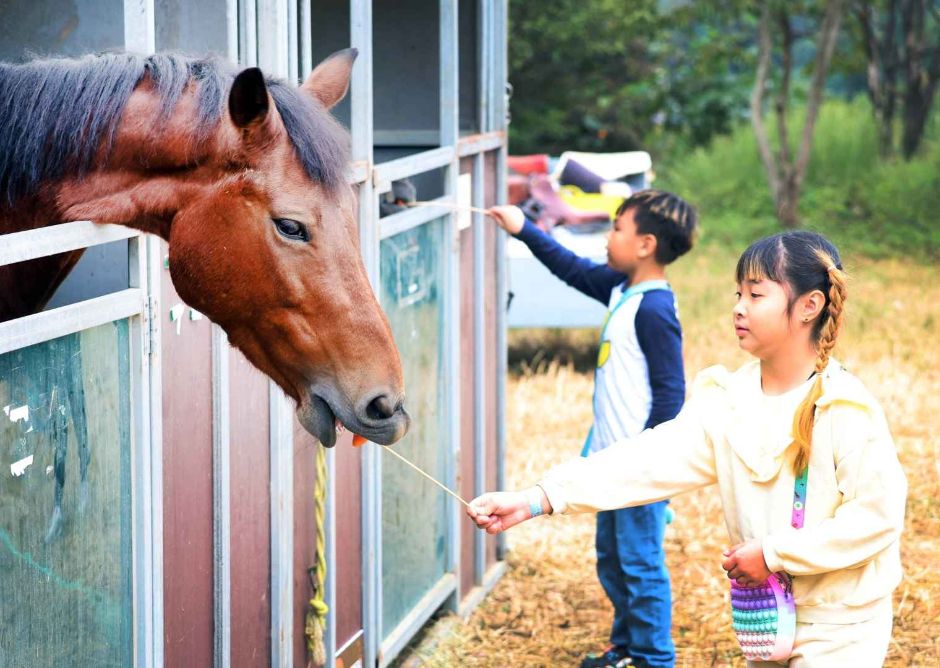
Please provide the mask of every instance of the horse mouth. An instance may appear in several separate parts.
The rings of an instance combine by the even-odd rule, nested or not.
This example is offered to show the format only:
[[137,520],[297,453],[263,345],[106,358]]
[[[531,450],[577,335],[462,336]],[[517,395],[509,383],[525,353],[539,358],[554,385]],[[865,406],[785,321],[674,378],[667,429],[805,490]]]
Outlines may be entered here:
[[332,447],[336,444],[338,419],[329,404],[319,396],[311,393],[306,398],[298,407],[297,412],[298,419],[303,427],[312,435],[318,439],[323,446]]
[[384,445],[388,445],[402,438],[410,426],[410,417],[400,404],[390,413],[376,415],[367,408],[353,409],[343,400],[327,392],[328,400],[316,392],[310,391],[304,395],[297,409],[297,417],[303,427],[326,447],[333,447],[337,439],[337,432],[343,427],[355,436]]

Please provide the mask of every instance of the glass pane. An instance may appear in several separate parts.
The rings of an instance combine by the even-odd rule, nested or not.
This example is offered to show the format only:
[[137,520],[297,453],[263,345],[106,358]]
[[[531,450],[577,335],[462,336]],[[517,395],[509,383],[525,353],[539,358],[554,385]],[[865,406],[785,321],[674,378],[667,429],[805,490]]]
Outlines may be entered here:
[[131,516],[129,347],[127,321],[108,324],[0,356],[0,666],[132,666]]
[[28,0],[3,0],[0,24],[0,61],[22,62],[37,55],[74,56],[123,48],[124,44],[124,4],[123,0]]
[[[444,351],[444,222],[438,220],[381,241],[381,303],[387,314],[402,358],[408,409],[412,417],[411,429],[406,437],[394,446],[396,450],[433,476],[443,480],[446,472],[446,422],[448,389],[443,385]],[[382,457],[383,635],[389,634],[445,573],[447,561],[447,506],[445,493],[395,458],[387,455]]]
[[[393,2],[373,2],[373,84],[374,146],[411,146],[415,151],[440,146],[440,50],[439,45],[440,19],[439,3],[431,3],[424,0],[397,0]],[[388,154],[376,154],[375,161],[380,162],[392,159]]]
[[200,56],[211,53],[227,58],[228,51],[227,18],[227,0],[201,0],[197,3],[190,0],[155,0],[154,11],[156,27],[156,51],[180,51],[184,53]]

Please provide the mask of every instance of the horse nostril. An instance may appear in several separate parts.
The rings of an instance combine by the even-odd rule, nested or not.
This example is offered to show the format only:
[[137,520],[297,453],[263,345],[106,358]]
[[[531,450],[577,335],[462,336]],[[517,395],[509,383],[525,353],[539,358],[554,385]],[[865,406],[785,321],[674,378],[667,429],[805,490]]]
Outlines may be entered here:
[[390,398],[386,395],[379,395],[370,402],[366,408],[366,413],[369,419],[374,420],[386,420],[392,417],[395,413],[396,409]]

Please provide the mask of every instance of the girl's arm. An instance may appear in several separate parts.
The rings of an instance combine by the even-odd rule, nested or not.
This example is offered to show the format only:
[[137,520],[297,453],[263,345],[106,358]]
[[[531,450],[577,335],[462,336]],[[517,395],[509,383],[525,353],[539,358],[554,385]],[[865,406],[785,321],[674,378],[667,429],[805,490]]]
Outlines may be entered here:
[[588,457],[579,457],[555,467],[536,487],[520,492],[502,492],[485,494],[472,501],[468,515],[490,533],[497,533],[542,512],[551,513],[594,512],[649,503],[714,483],[717,479],[711,440],[706,435],[696,402],[692,399],[675,419],[664,423],[631,439],[620,441]]
[[544,490],[554,513],[596,512],[646,504],[666,499],[716,482],[717,477],[712,443],[705,432],[698,404],[692,399],[676,418],[645,431],[634,438],[622,440],[588,457],[579,457],[555,467],[539,485]]
[[[839,415],[833,414],[833,428],[837,483],[844,500],[832,517],[813,527],[787,530],[764,537],[762,544],[765,561],[770,571],[785,571],[793,575],[809,575],[862,566],[871,560],[897,540],[903,528],[907,484],[905,476],[898,460],[894,444],[882,415],[850,407],[840,407]],[[807,505],[812,503],[811,490]]]

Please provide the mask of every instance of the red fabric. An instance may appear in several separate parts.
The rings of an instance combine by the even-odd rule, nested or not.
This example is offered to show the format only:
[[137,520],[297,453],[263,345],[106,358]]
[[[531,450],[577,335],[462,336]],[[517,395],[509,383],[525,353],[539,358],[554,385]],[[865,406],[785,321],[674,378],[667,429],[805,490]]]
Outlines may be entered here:
[[517,205],[529,198],[530,194],[529,185],[529,178],[525,176],[515,175],[510,175],[507,177],[508,197],[508,204]]
[[548,154],[531,154],[533,155],[513,156],[508,156],[507,160],[507,164],[510,169],[520,174],[526,175],[537,174],[547,174],[549,167],[549,158]]

